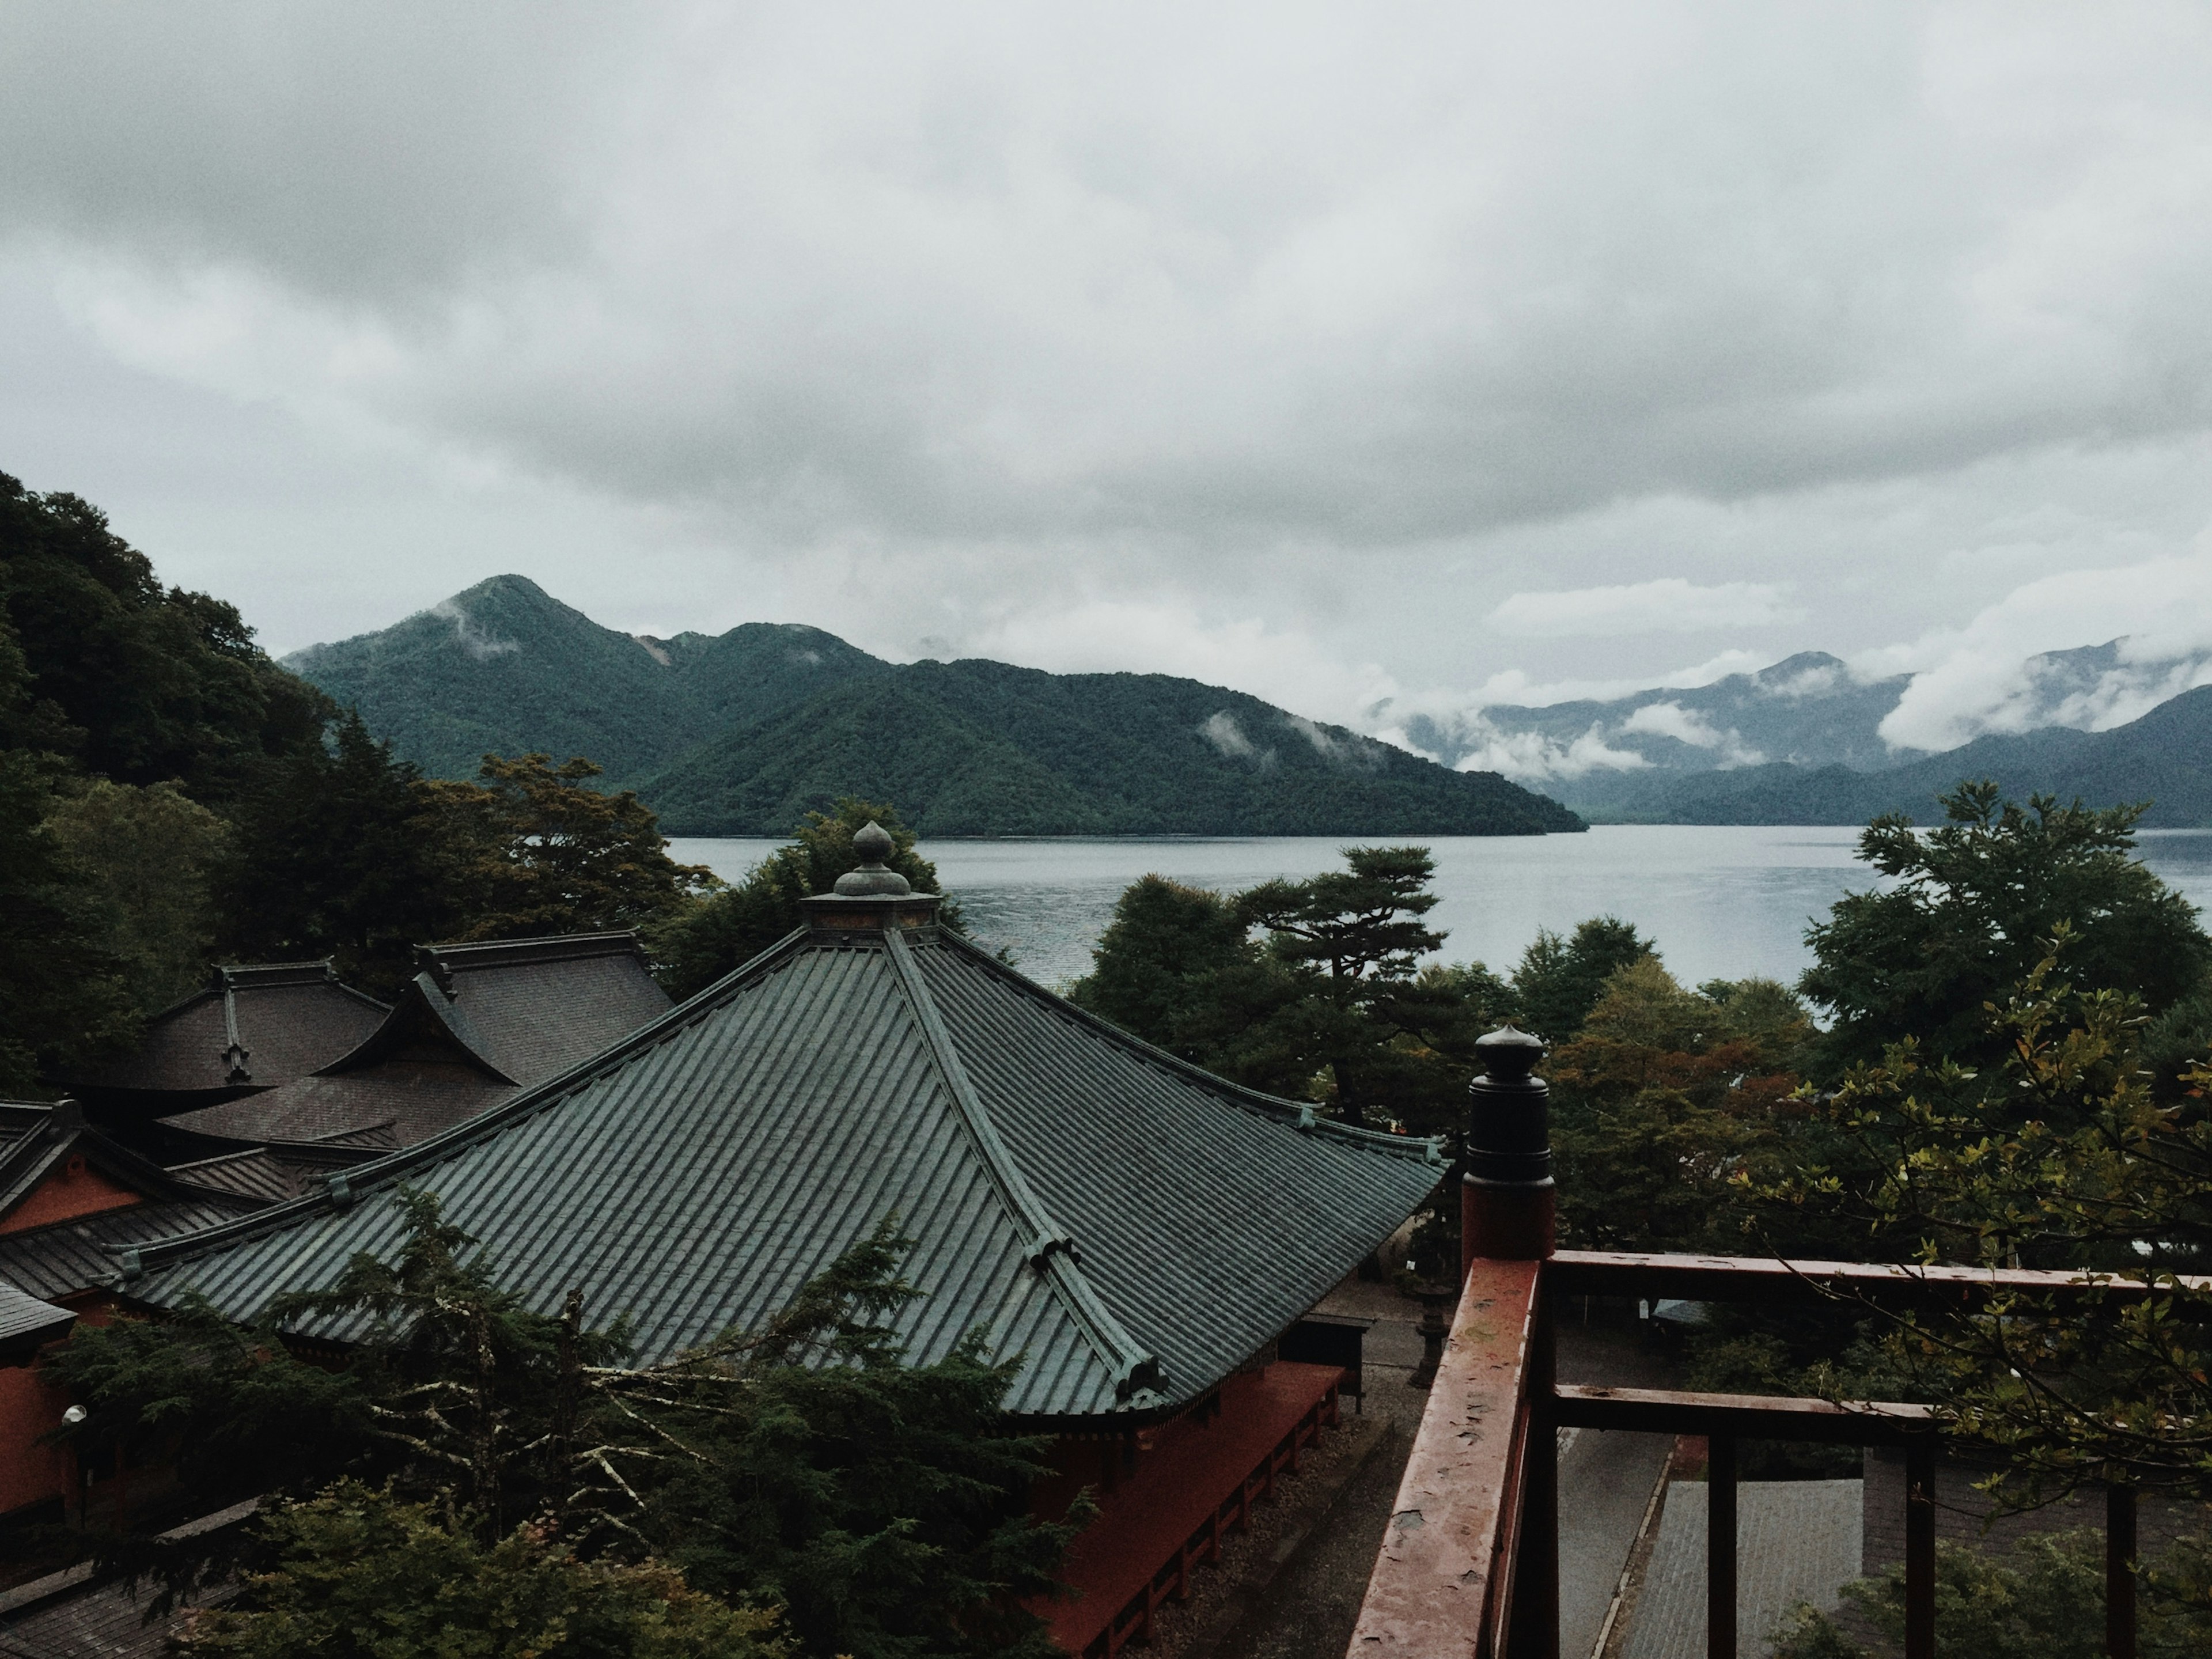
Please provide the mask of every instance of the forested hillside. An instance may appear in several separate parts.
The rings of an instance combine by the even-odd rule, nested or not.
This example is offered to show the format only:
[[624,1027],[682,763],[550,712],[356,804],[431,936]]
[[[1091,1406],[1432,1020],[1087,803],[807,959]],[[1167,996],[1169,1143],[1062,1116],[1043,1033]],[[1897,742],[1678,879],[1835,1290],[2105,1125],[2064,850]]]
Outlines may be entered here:
[[608,785],[634,787],[672,834],[784,834],[805,814],[851,796],[898,802],[924,835],[1136,834],[1530,834],[1582,829],[1574,814],[1491,773],[1462,774],[1342,728],[1320,726],[1240,693],[1168,676],[1057,675],[977,660],[892,666],[819,629],[750,623],[722,635],[640,639],[599,626],[518,575],[495,577],[381,632],[301,652],[285,659],[431,776],[473,777],[485,752],[588,756],[605,768]]
[[1146,834],[1376,835],[1529,834],[1580,830],[1573,814],[1492,774],[1455,772],[1341,727],[1316,725],[1243,694],[1172,677],[1133,674],[1056,675],[983,660],[917,664],[833,691],[781,716],[731,732],[641,784],[672,833],[779,833],[802,811],[848,794],[897,800],[923,835]]
[[599,625],[520,575],[497,575],[383,630],[294,653],[283,663],[343,705],[357,708],[371,730],[432,777],[472,778],[485,753],[586,756],[604,768],[610,784],[629,784],[732,727],[774,714],[847,680],[886,672],[890,665],[823,631],[799,625],[744,624],[717,637],[688,632],[666,639],[630,635]]

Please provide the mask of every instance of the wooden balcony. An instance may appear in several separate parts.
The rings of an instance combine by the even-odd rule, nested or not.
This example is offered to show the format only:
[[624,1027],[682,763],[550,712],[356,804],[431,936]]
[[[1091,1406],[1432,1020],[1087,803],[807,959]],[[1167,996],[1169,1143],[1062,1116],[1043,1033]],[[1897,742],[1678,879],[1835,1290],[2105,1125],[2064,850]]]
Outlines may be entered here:
[[[1941,1434],[1924,1405],[1743,1396],[1556,1383],[1552,1314],[1567,1297],[1602,1296],[1765,1304],[1836,1297],[1970,1298],[2006,1291],[2102,1299],[2149,1293],[2143,1284],[2099,1275],[1704,1256],[1622,1255],[1553,1250],[1551,1188],[1541,1084],[1529,1074],[1534,1054],[1510,1049],[1476,1081],[1462,1206],[1465,1276],[1457,1311],[1348,1651],[1346,1659],[1557,1659],[1559,1650],[1558,1430],[1573,1425],[1708,1437],[1707,1650],[1710,1659],[1736,1659],[1736,1450],[1741,1441],[1765,1439],[1904,1448],[1907,1659],[1933,1659],[1935,1650],[1936,1468]],[[2112,1659],[2135,1659],[2134,1489],[2116,1485],[2106,1491],[2106,1648]]]

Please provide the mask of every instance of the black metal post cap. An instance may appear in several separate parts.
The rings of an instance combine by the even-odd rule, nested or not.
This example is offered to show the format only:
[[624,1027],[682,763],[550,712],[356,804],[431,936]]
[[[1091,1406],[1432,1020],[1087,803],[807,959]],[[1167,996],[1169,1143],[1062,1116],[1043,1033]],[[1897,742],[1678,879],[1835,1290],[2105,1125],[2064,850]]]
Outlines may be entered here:
[[1471,1182],[1513,1186],[1549,1186],[1552,1176],[1548,1129],[1548,1085],[1532,1073],[1546,1048],[1540,1039],[1508,1025],[1480,1038],[1474,1045],[1486,1069],[1471,1082],[1465,1177]]

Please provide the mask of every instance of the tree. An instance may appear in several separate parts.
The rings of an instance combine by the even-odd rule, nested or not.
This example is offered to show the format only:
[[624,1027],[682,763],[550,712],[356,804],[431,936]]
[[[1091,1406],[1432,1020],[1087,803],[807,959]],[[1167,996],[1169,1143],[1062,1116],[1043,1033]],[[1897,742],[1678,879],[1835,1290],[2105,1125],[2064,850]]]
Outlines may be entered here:
[[[838,877],[859,866],[860,858],[853,849],[853,836],[870,822],[877,822],[891,836],[895,848],[885,866],[906,878],[918,893],[939,891],[936,867],[915,852],[916,836],[906,828],[894,805],[842,797],[830,813],[810,812],[794,830],[793,842],[769,854],[740,882],[668,913],[651,939],[665,988],[679,1001],[696,994],[796,929],[802,923],[801,898],[833,890]],[[957,928],[960,911],[949,901],[939,907],[939,924]]]
[[[555,1316],[525,1307],[428,1194],[400,1194],[404,1232],[395,1260],[362,1254],[326,1289],[276,1298],[252,1328],[233,1326],[196,1301],[161,1323],[128,1319],[79,1329],[41,1368],[88,1409],[58,1436],[88,1459],[122,1445],[173,1447],[179,1484],[198,1513],[252,1494],[280,1500],[265,1523],[177,1540],[68,1534],[109,1571],[152,1573],[174,1596],[240,1576],[249,1583],[245,1621],[205,1620],[216,1651],[267,1653],[364,1607],[406,1573],[423,1605],[544,1607],[623,1565],[647,1576],[606,1579],[617,1597],[659,1571],[729,1607],[780,1607],[793,1646],[816,1659],[978,1659],[985,1654],[1049,1659],[1042,1623],[1021,1604],[1053,1590],[1059,1559],[1088,1508],[1043,1526],[1025,1510],[1048,1443],[1006,1432],[1000,1405],[1021,1362],[988,1363],[980,1334],[933,1365],[908,1364],[890,1318],[917,1294],[898,1272],[907,1244],[889,1220],[822,1273],[768,1324],[647,1369],[622,1365],[623,1330],[588,1328],[579,1293]],[[336,1364],[294,1358],[287,1335],[308,1320],[356,1334]],[[392,1615],[392,1652],[422,1637],[413,1608]]]
[[1760,1182],[1744,1173],[1757,1224],[1821,1212],[1856,1229],[1878,1258],[2096,1271],[2138,1282],[2142,1293],[2059,1303],[2037,1294],[2004,1292],[1963,1307],[1938,1297],[1924,1307],[1865,1310],[1883,1333],[1886,1357],[1959,1434],[2002,1452],[2008,1467],[1998,1496],[2026,1502],[2087,1480],[2138,1482],[2212,1497],[2212,1297],[2190,1279],[2212,1255],[2212,1126],[2200,1097],[2170,1105],[2155,1098],[2140,1062],[2140,1004],[2119,990],[2079,990],[2058,977],[2072,942],[2063,927],[2014,994],[1987,1012],[1989,1045],[2007,1055],[1994,1079],[1927,1054],[1914,1038],[1893,1044],[1878,1064],[1851,1067],[1834,1091],[1814,1101],[1843,1155]]
[[1124,890],[1093,953],[1093,971],[1070,988],[1069,994],[1079,1005],[1148,1042],[1194,1060],[1187,1024],[1192,1006],[1218,995],[1219,976],[1251,965],[1255,957],[1247,922],[1234,899],[1148,873]]
[[70,864],[47,822],[57,805],[52,763],[27,751],[0,750],[0,1091],[21,1098],[40,1092],[40,1079],[63,1072],[128,1040],[136,1028],[124,963],[102,945],[97,894],[84,873]]
[[1653,946],[1630,924],[1607,915],[1582,921],[1568,939],[1542,929],[1525,951],[1513,981],[1521,1019],[1526,1029],[1555,1044],[1571,1041],[1596,1005],[1613,973],[1652,953]]
[[392,994],[412,975],[415,945],[460,937],[478,920],[462,873],[470,860],[488,861],[486,815],[463,816],[470,838],[457,843],[452,833],[453,813],[444,812],[416,769],[372,737],[356,711],[349,711],[332,724],[330,745],[288,756],[238,807],[234,854],[218,880],[221,949],[234,959],[268,961],[334,957],[339,975],[374,994]]
[[678,866],[668,855],[653,813],[630,790],[608,795],[587,785],[603,769],[580,757],[556,767],[544,753],[510,759],[487,754],[480,771],[481,785],[435,781],[426,786],[439,824],[459,860],[457,875],[470,921],[465,938],[496,939],[655,926],[718,884],[702,866]]
[[65,864],[84,880],[99,946],[118,963],[133,1008],[141,1015],[155,1014],[205,982],[217,931],[212,884],[232,854],[233,834],[228,823],[168,782],[139,787],[96,781],[64,790],[45,824]]
[[149,560],[113,534],[99,509],[68,493],[36,495],[0,473],[0,621],[22,662],[28,696],[0,728],[0,743],[57,753],[86,775],[142,787],[174,779],[201,804],[222,807],[253,784],[272,759],[317,749],[331,705],[320,692],[279,668],[258,649],[234,608],[204,595],[163,589]]
[[[2101,1659],[2106,1653],[2104,1540],[2095,1531],[2077,1531],[2027,1538],[2004,1554],[1944,1540],[1937,1542],[1935,1596],[1936,1650],[1950,1659],[2013,1659],[2027,1653],[2043,1659]],[[2198,1655],[2212,1646],[2212,1564],[2205,1539],[2178,1540],[2140,1573],[2136,1651],[2146,1656]],[[1828,1614],[1802,1605],[1778,1634],[1773,1659],[1871,1659]],[[1904,1565],[1896,1562],[1878,1576],[1846,1585],[1843,1593],[1893,1651],[1902,1649],[1907,1619]]]
[[1731,1174],[1776,1136],[1778,1115],[1800,1081],[1789,1067],[1808,1029],[1801,1009],[1791,1020],[1775,1018],[1790,1000],[1783,988],[1756,981],[1730,987],[1728,1001],[1680,987],[1654,955],[1644,953],[1613,973],[1574,1039],[1556,1047],[1548,1060],[1563,1234],[1581,1248],[1634,1250],[1711,1250],[1732,1243]]
[[1434,1115],[1433,1050],[1419,1038],[1443,1012],[1433,991],[1416,984],[1420,958],[1438,948],[1445,939],[1419,920],[1439,902],[1430,888],[1435,864],[1428,850],[1415,846],[1345,848],[1346,869],[1297,881],[1269,881],[1237,896],[1238,917],[1267,933],[1268,955],[1303,984],[1304,994],[1275,1015],[1271,1024],[1314,1070],[1325,1068],[1334,1108],[1352,1124],[1425,1119]]
[[784,1653],[773,1611],[733,1607],[690,1588],[679,1574],[658,1564],[583,1560],[544,1527],[526,1523],[489,1544],[431,1504],[404,1502],[386,1491],[345,1480],[308,1500],[282,1504],[258,1522],[275,1563],[249,1578],[233,1604],[196,1611],[181,1647],[185,1655],[284,1659],[307,1653],[335,1659],[528,1659],[554,1652],[580,1659],[775,1659]]
[[1896,884],[1844,896],[1807,935],[1816,961],[1800,980],[1800,991],[1833,1018],[1821,1050],[1825,1074],[1833,1077],[1852,1062],[1875,1062],[1888,1045],[1912,1036],[1928,1056],[1984,1066],[2002,1057],[2002,1037],[1989,1029],[1983,1011],[2033,970],[2061,922],[2072,929],[2067,974],[2081,989],[2106,988],[2134,995],[2155,1017],[2199,988],[2212,963],[2212,945],[2189,905],[2131,855],[2140,806],[2093,810],[2037,796],[2025,808],[2001,800],[1996,784],[1978,781],[1943,798],[1947,823],[1923,836],[1900,814],[1875,819],[1861,836],[1858,856]]

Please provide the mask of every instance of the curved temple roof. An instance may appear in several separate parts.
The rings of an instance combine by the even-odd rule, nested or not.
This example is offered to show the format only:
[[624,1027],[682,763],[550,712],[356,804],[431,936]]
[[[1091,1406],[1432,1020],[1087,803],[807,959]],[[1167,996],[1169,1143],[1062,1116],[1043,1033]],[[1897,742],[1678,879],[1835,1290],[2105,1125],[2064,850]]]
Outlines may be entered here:
[[[915,1242],[907,1274],[926,1294],[898,1316],[912,1359],[927,1364],[984,1325],[998,1355],[1026,1355],[1008,1409],[1044,1419],[1170,1410],[1196,1398],[1299,1316],[1411,1213],[1443,1174],[1436,1145],[1317,1121],[1310,1109],[1217,1079],[1084,1013],[935,923],[933,896],[878,895],[807,900],[810,923],[709,990],[593,1060],[423,1144],[348,1172],[340,1189],[278,1206],[249,1220],[147,1247],[131,1261],[128,1295],[163,1304],[197,1287],[234,1317],[252,1316],[275,1291],[327,1285],[357,1249],[392,1255],[403,1231],[396,1189],[408,1183],[440,1193],[447,1218],[479,1238],[503,1279],[548,1314],[578,1285],[594,1323],[630,1316],[637,1360],[648,1364],[766,1317],[892,1212]],[[328,1323],[312,1334],[343,1341],[355,1332]]]

